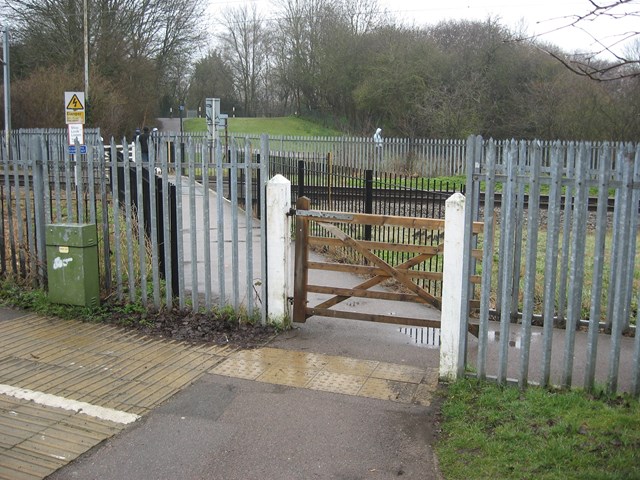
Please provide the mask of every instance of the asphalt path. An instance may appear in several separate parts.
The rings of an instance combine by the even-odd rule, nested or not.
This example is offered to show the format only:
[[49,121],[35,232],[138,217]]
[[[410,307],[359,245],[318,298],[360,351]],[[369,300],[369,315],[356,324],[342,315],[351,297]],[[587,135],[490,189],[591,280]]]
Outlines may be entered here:
[[131,427],[48,478],[56,480],[69,479],[133,480],[141,479],[223,479],[227,480],[278,479],[389,479],[393,478],[432,479],[440,478],[432,447],[433,435],[437,424],[434,406],[424,407],[261,383],[212,375],[207,375],[191,387],[176,395]]

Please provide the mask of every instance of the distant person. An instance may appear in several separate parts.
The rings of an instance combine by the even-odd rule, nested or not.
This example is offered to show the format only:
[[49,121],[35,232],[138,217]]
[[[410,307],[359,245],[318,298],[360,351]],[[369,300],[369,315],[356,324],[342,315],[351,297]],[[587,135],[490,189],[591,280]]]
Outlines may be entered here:
[[145,126],[143,129],[143,134],[139,135],[138,140],[140,144],[141,153],[141,157],[143,162],[148,162],[149,154],[148,142],[149,138],[149,128]]
[[157,156],[160,138],[160,133],[157,127],[155,127],[151,130],[150,137],[154,147],[154,153],[155,151]]
[[[160,135],[159,128],[155,127],[151,130],[150,139],[153,146],[153,151],[154,159],[157,163],[158,159],[159,161]],[[162,169],[156,165],[155,170],[156,175],[160,175],[162,173]]]
[[383,140],[381,135],[382,129],[377,127],[376,131],[373,136],[373,139],[377,148],[382,148],[383,144]]

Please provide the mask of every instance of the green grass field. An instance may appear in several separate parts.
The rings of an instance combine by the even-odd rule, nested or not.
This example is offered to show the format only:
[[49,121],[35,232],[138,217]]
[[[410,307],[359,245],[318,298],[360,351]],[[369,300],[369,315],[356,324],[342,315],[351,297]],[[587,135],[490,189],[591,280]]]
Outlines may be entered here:
[[442,472],[446,480],[461,479],[625,479],[640,478],[640,463],[638,459],[638,447],[640,443],[640,405],[637,400],[622,396],[588,395],[580,391],[562,392],[532,387],[523,392],[513,387],[504,387],[472,380],[461,380],[448,387],[443,408],[442,434],[436,449]]
[[[238,134],[259,135],[264,133],[275,136],[340,136],[345,135],[340,131],[324,127],[318,124],[304,118],[289,116],[290,117],[232,118],[228,118],[228,132],[234,134]],[[207,132],[207,127],[206,122],[204,118],[194,118],[184,120],[184,128],[186,132]]]

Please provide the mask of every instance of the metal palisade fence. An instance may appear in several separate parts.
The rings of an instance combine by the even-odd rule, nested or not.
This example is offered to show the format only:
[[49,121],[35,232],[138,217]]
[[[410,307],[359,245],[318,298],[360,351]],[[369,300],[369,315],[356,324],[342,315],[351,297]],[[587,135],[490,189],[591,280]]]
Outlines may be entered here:
[[[465,174],[465,141],[457,139],[427,139],[385,138],[381,144],[376,145],[372,137],[313,137],[291,136],[270,136],[270,156],[277,162],[284,159],[289,160],[298,158],[305,161],[326,164],[329,158],[333,166],[364,170],[371,169],[376,176],[383,172],[392,172],[425,177],[440,177],[461,175]],[[249,137],[250,141],[256,141],[258,137]]]
[[[0,226],[0,275],[17,277],[36,286],[46,286],[47,267],[45,229],[49,223],[92,223],[98,227],[101,297],[153,308],[186,308],[210,310],[229,305],[266,320],[266,217],[264,187],[271,174],[287,167],[297,189],[304,187],[318,203],[328,202],[325,208],[354,210],[354,206],[389,215],[432,215],[424,205],[442,203],[416,179],[402,180],[394,176],[402,169],[384,160],[404,157],[417,143],[384,141],[381,153],[370,139],[234,138],[213,144],[201,136],[161,135],[150,139],[148,156],[137,143],[117,142],[104,146],[98,130],[85,131],[86,147],[76,146],[78,153],[71,155],[65,130],[25,130],[13,132],[9,144],[2,144],[0,207],[4,221]],[[479,312],[464,308],[462,318],[479,324],[480,340],[463,338],[466,360],[478,377],[494,377],[503,382],[512,379],[523,385],[533,383],[617,390],[620,381],[640,395],[640,336],[635,335],[640,291],[640,260],[637,253],[638,215],[640,200],[640,155],[638,145],[514,141],[500,142],[471,136],[467,141],[418,141],[433,158],[445,158],[441,165],[457,165],[450,173],[466,172],[467,224],[477,219],[484,222],[484,233],[476,240],[468,233],[466,251],[483,248],[482,268],[469,253],[465,260],[467,277],[482,275],[482,286],[467,285],[463,298],[481,298]],[[433,171],[446,176],[434,159]],[[414,153],[422,164],[431,161]],[[364,237],[381,233],[362,231]]]
[[[613,393],[623,381],[637,397],[640,393],[640,335],[636,335],[640,273],[637,245],[640,196],[640,146],[632,144],[550,143],[521,141],[498,142],[470,136],[467,146],[467,223],[477,218],[484,222],[482,269],[477,268],[471,255],[466,253],[466,272],[482,275],[480,312],[463,308],[462,318],[479,323],[479,340],[466,339],[466,363],[479,378],[494,377],[500,382],[517,381],[523,386],[531,383],[569,387],[576,385],[591,390],[602,387]],[[466,251],[471,252],[473,238],[467,225]],[[469,298],[472,287],[468,285],[462,298]],[[496,192],[500,192],[501,206],[495,205]]]
[[[47,265],[44,230],[48,224],[90,223],[98,227],[101,298],[115,298],[123,303],[139,302],[149,308],[190,308],[196,311],[216,309],[228,305],[266,320],[266,285],[261,279],[265,270],[265,223],[253,215],[253,185],[261,185],[268,177],[267,151],[269,142],[265,136],[257,145],[243,139],[232,139],[225,155],[220,142],[215,147],[204,138],[171,135],[150,138],[148,155],[142,153],[139,144],[113,141],[105,147],[98,131],[86,130],[85,139],[87,145],[77,150],[87,153],[70,154],[65,130],[31,130],[12,133],[10,146],[3,145],[1,206],[4,220],[0,249],[1,272],[42,286],[46,285]],[[241,196],[238,191],[238,176],[251,178]],[[226,197],[215,193],[223,191],[225,183],[231,188]]]

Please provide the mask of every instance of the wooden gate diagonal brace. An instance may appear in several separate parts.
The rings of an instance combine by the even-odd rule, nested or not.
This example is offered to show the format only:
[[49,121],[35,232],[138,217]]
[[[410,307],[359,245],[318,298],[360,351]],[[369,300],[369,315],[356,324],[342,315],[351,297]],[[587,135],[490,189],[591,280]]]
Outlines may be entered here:
[[383,260],[368,250],[362,247],[351,237],[334,225],[323,222],[316,223],[347,245],[361,254],[368,260],[382,269],[388,274],[397,280],[406,287],[421,297],[429,303],[440,309],[441,304],[440,300],[428,293],[413,282],[409,276],[397,271]]
[[[383,274],[385,275],[377,275],[366,281],[353,287],[353,290],[365,290],[377,285],[387,279],[392,277],[389,275]],[[432,257],[434,255],[426,254],[418,255],[408,260],[397,267],[397,269],[408,269],[425,261]],[[329,308],[349,298],[348,296],[342,296],[338,295],[329,299],[322,303],[316,306],[316,308]]]

